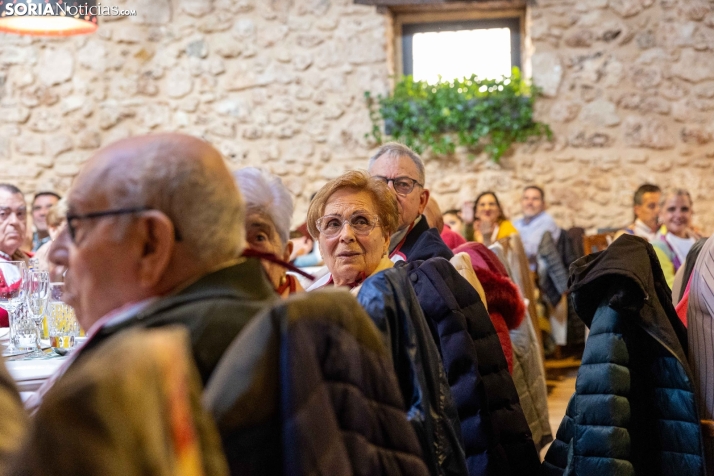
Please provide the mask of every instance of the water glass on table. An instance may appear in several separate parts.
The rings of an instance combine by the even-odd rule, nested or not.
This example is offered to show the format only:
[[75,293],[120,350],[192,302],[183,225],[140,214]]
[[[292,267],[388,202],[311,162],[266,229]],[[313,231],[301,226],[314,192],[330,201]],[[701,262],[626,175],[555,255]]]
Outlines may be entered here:
[[80,332],[73,308],[62,301],[62,296],[64,289],[64,283],[50,283],[50,302],[48,318],[48,329],[50,340],[50,346],[54,348],[63,348],[67,349],[72,348],[75,344],[75,339],[79,336]]
[[[25,353],[29,351],[35,351],[37,347],[37,328],[26,303],[22,303],[15,310],[13,314],[11,326],[13,336],[11,340],[17,353]],[[40,351],[35,353],[39,355]]]
[[42,323],[49,299],[50,285],[49,272],[34,269],[27,272],[26,287],[26,295],[27,313],[33,324],[36,335],[34,352],[29,356],[34,357],[43,357],[41,341],[42,329]]

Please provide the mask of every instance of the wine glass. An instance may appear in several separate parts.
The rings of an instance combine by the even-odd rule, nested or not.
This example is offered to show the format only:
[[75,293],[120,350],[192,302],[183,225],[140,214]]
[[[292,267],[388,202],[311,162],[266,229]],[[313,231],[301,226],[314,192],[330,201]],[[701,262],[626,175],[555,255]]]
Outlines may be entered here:
[[26,277],[27,269],[25,262],[21,261],[0,261],[0,307],[4,308],[8,313],[9,321],[9,328],[10,340],[7,351],[11,353],[17,350],[14,344],[15,338],[15,310],[23,303],[26,289],[24,283]]
[[36,348],[29,357],[43,357],[41,342],[42,327],[42,321],[47,305],[49,298],[50,286],[49,271],[31,270],[27,274],[27,286],[26,301],[28,313],[36,328]]
[[79,327],[76,320],[73,308],[63,302],[64,283],[50,283],[50,297],[49,301],[50,311],[48,317],[48,329],[51,347],[68,349],[73,347],[75,343],[75,338],[80,334]]

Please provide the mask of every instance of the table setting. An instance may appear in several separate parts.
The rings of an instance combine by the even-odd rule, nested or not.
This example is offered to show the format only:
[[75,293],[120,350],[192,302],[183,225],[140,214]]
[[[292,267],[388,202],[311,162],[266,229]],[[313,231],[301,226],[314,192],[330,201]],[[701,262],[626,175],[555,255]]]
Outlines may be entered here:
[[33,392],[47,379],[58,370],[67,357],[83,339],[72,308],[62,301],[64,283],[50,283],[48,272],[32,267],[28,269],[27,265],[21,261],[0,262],[0,306],[8,311],[10,328],[0,328],[0,348],[6,367],[17,384],[20,392]]

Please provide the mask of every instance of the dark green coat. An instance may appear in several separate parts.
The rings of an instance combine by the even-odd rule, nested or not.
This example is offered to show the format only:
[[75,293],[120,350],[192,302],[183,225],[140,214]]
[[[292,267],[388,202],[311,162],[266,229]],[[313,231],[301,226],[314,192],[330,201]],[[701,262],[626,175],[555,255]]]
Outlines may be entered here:
[[189,331],[194,359],[204,386],[224,352],[242,329],[258,312],[275,302],[278,298],[267,279],[259,260],[252,258],[242,258],[239,263],[206,275],[176,294],[161,298],[133,317],[113,326],[105,326],[97,334],[82,350],[82,354],[78,355],[76,360],[80,360],[89,355],[106,340],[124,329],[138,327],[150,328],[178,324],[186,327]]

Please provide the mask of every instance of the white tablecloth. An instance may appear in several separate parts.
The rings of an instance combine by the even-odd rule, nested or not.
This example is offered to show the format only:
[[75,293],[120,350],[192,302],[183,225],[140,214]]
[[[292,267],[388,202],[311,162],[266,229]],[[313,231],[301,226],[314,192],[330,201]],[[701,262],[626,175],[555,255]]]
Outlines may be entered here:
[[66,359],[66,357],[52,358],[54,359],[42,360],[12,361],[5,361],[5,364],[10,374],[16,382],[20,392],[33,392],[37,390],[44,381],[54,374]]
[[[68,356],[59,356],[50,354],[53,358],[22,360],[22,355],[4,358],[4,363],[17,385],[20,392],[34,392],[41,386],[43,382],[56,372]],[[4,350],[8,343],[8,328],[0,328],[0,349]],[[77,346],[86,338],[81,337],[76,339]],[[43,348],[48,348],[50,341],[43,341]]]

